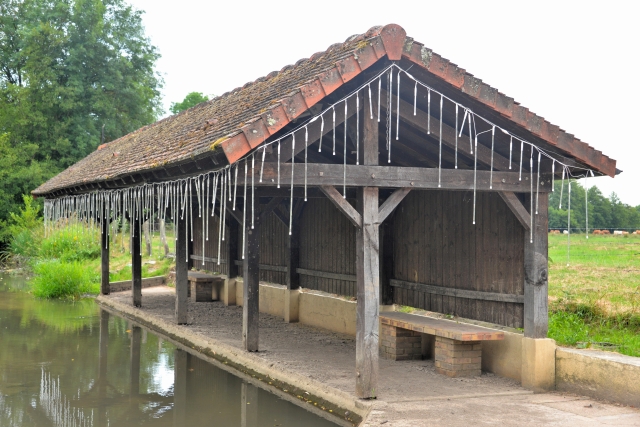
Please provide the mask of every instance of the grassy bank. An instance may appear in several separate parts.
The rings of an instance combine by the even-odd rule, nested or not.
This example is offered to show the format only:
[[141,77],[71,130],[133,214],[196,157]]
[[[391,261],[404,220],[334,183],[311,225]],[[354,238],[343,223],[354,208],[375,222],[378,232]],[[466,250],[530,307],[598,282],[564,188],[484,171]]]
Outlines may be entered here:
[[[16,228],[10,241],[5,258],[6,262],[30,271],[32,277],[29,282],[32,292],[36,297],[47,298],[76,298],[83,295],[98,294],[101,274],[101,250],[100,246],[101,232],[97,227],[72,222],[45,232],[41,222],[28,226]],[[131,280],[131,256],[129,252],[130,240],[128,232],[124,234],[112,232],[110,250],[110,281]],[[147,255],[146,244],[142,241],[142,277],[149,277],[168,274],[174,259],[165,256],[165,251],[159,237],[159,233],[156,229],[151,235],[152,248],[151,255]],[[173,230],[168,226],[167,237],[170,252],[174,252]]]
[[549,337],[555,339],[559,344],[587,348],[599,348],[617,351],[626,355],[640,356],[640,236],[590,235],[588,240],[582,235],[571,235],[571,246],[567,260],[567,235],[549,235]]

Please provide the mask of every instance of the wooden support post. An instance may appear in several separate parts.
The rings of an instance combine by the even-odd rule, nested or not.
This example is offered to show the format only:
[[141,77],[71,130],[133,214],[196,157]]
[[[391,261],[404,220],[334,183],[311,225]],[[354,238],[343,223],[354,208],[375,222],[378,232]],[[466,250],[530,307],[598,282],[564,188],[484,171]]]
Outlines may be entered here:
[[187,392],[188,354],[186,351],[176,348],[174,351],[174,394],[173,417],[173,427],[182,427],[186,425],[187,415]]
[[[525,275],[524,292],[524,331],[525,337],[536,338],[546,338],[548,330],[548,213],[548,193],[539,193],[538,208],[538,214],[530,212],[534,217],[533,243],[531,243],[530,232],[524,231],[524,271]],[[530,197],[537,197],[533,195],[526,195],[525,207],[530,207]]]
[[187,245],[189,236],[188,233],[187,221],[176,217],[175,233],[177,233],[176,250],[176,284],[175,319],[177,324],[186,324],[188,320],[187,313],[188,287],[189,287],[188,276],[188,250]]
[[135,399],[139,395],[140,371],[141,341],[142,329],[138,326],[131,326],[130,367],[130,397]]
[[102,219],[101,228],[101,295],[110,295],[109,272],[110,248],[109,231],[109,221],[105,217],[107,216],[105,214]]
[[237,221],[232,217],[228,217],[229,221],[228,220],[229,229],[228,236],[226,236],[228,243],[228,251],[226,256],[228,272],[228,279],[234,279],[238,277],[239,269],[238,265],[235,262],[238,256],[239,241],[239,225]]
[[260,231],[261,221],[257,220],[254,225],[254,229],[251,229],[251,225],[249,221],[245,226],[244,252],[245,258],[243,261],[243,345],[245,350],[250,351],[258,351],[259,335],[259,274],[260,252]]
[[138,220],[133,217],[130,222],[131,236],[132,243],[131,245],[132,267],[132,293],[133,305],[136,307],[140,307],[142,302],[142,286],[141,269],[142,265],[141,256],[141,246],[140,237],[141,235],[140,224]]
[[379,251],[378,206],[378,187],[365,187],[358,191],[358,205],[362,218],[362,227],[358,229],[356,237],[357,307],[356,344],[356,395],[361,398],[375,398],[377,391],[378,369],[378,343],[379,277]]
[[[377,394],[379,344],[379,312],[380,280],[379,249],[379,192],[377,187],[366,187],[358,189],[357,205],[361,220],[361,227],[357,230],[356,239],[357,311],[356,338],[356,395],[360,398],[375,398]],[[363,125],[363,165],[378,165],[378,121],[365,118]]]

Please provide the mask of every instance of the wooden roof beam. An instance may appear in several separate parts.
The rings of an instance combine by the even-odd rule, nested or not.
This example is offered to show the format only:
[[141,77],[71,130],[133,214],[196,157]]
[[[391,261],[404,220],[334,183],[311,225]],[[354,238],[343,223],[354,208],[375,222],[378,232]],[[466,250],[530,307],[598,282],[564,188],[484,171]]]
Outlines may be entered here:
[[[307,167],[307,174],[306,178],[304,165],[294,165],[293,182],[294,187],[303,187],[305,183],[309,187],[334,186],[342,187],[345,182],[347,186],[356,187],[374,187],[459,190],[474,190],[474,170],[457,170],[429,168],[386,166],[345,165],[331,164],[315,164],[309,163]],[[481,191],[509,191],[519,193],[528,193],[530,189],[529,181],[531,173],[523,174],[523,179],[519,180],[518,172],[486,171],[477,170],[476,175],[476,190]],[[271,163],[265,163],[263,173],[263,183],[254,182],[256,186],[276,186],[278,169],[277,164]],[[292,163],[280,164],[280,182],[282,187],[290,187],[292,183]],[[551,176],[544,173],[541,177],[540,193],[551,192]],[[238,185],[244,185],[244,176],[238,176]],[[533,180],[537,179],[537,175],[533,173]],[[488,185],[491,178],[492,188]],[[251,180],[249,175],[247,179],[250,184]],[[441,178],[439,183],[439,174]]]

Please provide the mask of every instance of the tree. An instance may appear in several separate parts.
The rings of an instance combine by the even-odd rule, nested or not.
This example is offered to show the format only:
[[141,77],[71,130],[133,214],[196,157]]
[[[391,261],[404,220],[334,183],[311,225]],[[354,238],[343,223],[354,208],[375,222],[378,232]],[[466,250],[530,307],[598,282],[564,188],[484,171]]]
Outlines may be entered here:
[[170,107],[170,111],[174,114],[176,114],[208,100],[209,98],[205,95],[199,92],[192,92],[187,95],[182,102],[177,103],[173,102]]
[[3,172],[12,179],[0,188],[0,221],[7,218],[5,201],[19,205],[21,194],[27,193],[48,178],[94,151],[100,143],[102,125],[108,142],[154,121],[161,114],[160,91],[163,81],[153,68],[160,55],[144,34],[140,13],[122,0],[0,0],[0,136],[0,149],[16,158],[16,164]]
[[[571,180],[571,228],[584,231],[586,224],[585,193],[587,197],[589,229],[625,229],[640,228],[640,207],[632,207],[621,202],[615,192],[607,199],[596,186],[590,186],[587,193],[584,187],[584,180],[580,183],[575,180]],[[554,189],[549,198],[549,228],[556,229],[567,229],[568,214],[567,210],[569,205],[568,180],[563,181],[556,179]],[[560,207],[560,194],[562,194],[562,203]]]

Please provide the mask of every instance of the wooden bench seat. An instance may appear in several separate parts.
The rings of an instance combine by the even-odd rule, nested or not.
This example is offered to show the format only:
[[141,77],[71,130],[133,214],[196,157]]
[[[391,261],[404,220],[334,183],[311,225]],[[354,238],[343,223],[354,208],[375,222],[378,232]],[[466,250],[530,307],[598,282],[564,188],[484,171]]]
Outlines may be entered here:
[[503,332],[479,326],[456,322],[454,321],[398,312],[384,312],[379,315],[381,325],[380,338],[380,349],[381,357],[396,360],[423,359],[423,334],[435,337],[434,353],[436,370],[440,373],[451,377],[466,376],[478,376],[481,372],[481,359],[482,341],[491,340],[504,340]]
[[212,275],[195,271],[188,271],[189,291],[191,300],[195,302],[207,302],[219,300],[221,295],[224,284],[224,277]]

